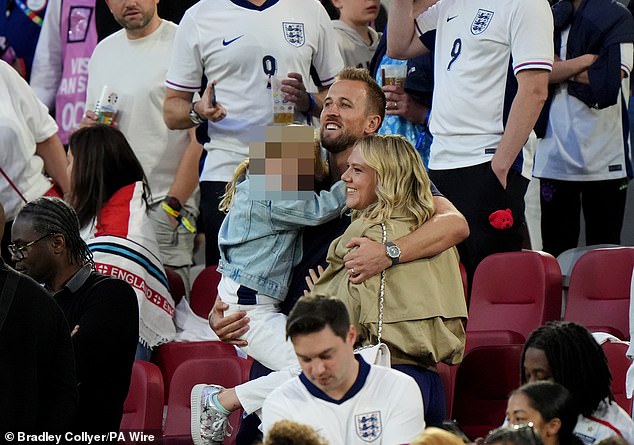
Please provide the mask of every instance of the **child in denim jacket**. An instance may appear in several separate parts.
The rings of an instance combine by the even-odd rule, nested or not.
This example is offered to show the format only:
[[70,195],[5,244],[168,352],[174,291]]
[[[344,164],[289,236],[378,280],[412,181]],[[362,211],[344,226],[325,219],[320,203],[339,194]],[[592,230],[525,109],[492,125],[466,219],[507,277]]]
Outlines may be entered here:
[[327,175],[327,168],[321,158],[319,145],[314,142],[313,128],[304,126],[266,127],[267,143],[251,145],[251,161],[247,160],[239,165],[220,205],[220,210],[229,211],[219,231],[220,262],[218,269],[222,276],[218,289],[218,296],[230,306],[228,312],[247,311],[250,319],[250,329],[241,337],[249,343],[241,349],[270,369],[278,370],[297,363],[293,348],[284,337],[286,316],[279,312],[278,305],[286,297],[293,267],[303,258],[301,232],[304,226],[322,224],[339,216],[345,203],[345,184],[341,181],[336,182],[329,191],[313,192],[313,180]]

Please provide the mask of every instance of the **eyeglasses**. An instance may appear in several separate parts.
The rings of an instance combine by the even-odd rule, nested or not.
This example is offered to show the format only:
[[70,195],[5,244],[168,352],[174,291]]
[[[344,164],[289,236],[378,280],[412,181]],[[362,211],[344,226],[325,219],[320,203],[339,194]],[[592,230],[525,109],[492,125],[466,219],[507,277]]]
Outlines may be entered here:
[[23,245],[17,245],[14,243],[9,244],[7,247],[12,256],[13,256],[18,260],[23,260],[26,256],[27,249],[42,240],[54,234],[53,233],[49,233],[33,241],[27,243]]

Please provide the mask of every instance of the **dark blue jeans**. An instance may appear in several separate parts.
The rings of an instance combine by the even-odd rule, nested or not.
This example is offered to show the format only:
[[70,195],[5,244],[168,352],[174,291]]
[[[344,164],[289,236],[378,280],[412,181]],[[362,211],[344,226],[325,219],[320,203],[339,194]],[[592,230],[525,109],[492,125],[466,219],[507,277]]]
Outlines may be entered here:
[[435,427],[441,427],[446,415],[446,403],[444,389],[440,375],[434,371],[430,371],[414,365],[393,365],[392,368],[400,371],[412,377],[416,382],[422,394],[424,406],[424,414],[426,427],[434,426]]

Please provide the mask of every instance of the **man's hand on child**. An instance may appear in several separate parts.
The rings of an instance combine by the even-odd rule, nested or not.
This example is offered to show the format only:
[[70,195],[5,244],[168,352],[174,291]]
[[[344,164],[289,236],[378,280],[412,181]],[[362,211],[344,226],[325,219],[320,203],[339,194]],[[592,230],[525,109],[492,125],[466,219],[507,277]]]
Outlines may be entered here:
[[246,312],[240,311],[224,317],[224,311],[230,307],[218,297],[215,302],[208,316],[209,325],[219,338],[223,342],[234,345],[241,346],[249,345],[247,341],[239,338],[250,329],[248,323],[251,320],[246,316]]

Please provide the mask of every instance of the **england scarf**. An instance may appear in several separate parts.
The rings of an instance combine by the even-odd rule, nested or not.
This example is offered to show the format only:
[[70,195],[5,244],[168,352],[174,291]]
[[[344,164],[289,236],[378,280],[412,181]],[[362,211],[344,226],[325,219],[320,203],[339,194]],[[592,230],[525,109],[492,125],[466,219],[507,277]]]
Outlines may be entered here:
[[121,279],[131,285],[137,294],[140,318],[139,323],[139,334],[141,343],[151,348],[170,341],[175,337],[175,329],[173,318],[175,309],[173,300],[168,290],[168,284],[165,272],[159,257],[158,243],[146,212],[146,206],[143,198],[143,184],[139,182],[124,187],[117,191],[104,206],[90,232],[84,237],[92,253],[97,272]]

